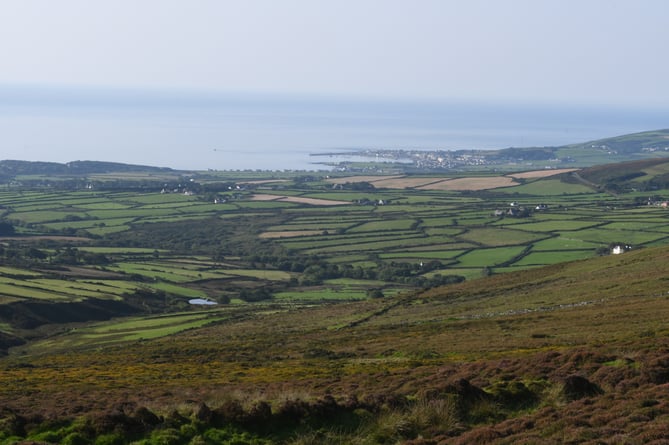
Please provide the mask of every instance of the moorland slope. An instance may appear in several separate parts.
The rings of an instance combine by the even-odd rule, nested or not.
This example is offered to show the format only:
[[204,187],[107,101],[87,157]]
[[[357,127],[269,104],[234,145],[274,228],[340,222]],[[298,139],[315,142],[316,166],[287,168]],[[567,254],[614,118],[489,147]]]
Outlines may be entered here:
[[233,430],[248,443],[395,443],[430,444],[465,443],[660,443],[669,439],[666,427],[669,416],[669,340],[665,320],[669,302],[666,285],[669,274],[669,248],[649,248],[627,253],[499,275],[415,293],[362,302],[294,309],[268,306],[262,311],[248,312],[176,335],[152,340],[137,339],[107,347],[102,343],[77,347],[77,336],[91,336],[92,331],[72,331],[13,351],[1,364],[0,400],[5,436],[34,437],[49,425],[55,438],[76,433],[83,443],[95,443],[96,437],[116,435],[119,443],[142,439],[154,444],[169,431],[176,443],[211,443],[212,431]]

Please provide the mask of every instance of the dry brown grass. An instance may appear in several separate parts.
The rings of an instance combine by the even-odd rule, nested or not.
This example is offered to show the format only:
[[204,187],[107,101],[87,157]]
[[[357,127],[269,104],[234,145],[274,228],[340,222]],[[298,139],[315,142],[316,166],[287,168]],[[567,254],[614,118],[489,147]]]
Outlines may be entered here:
[[319,235],[323,233],[322,231],[318,230],[307,230],[299,231],[281,231],[265,232],[259,235],[260,238],[267,239],[281,238],[296,237],[306,236]]
[[471,177],[451,179],[432,183],[421,187],[416,188],[420,190],[451,190],[455,191],[470,190],[483,190],[514,186],[519,184],[512,178],[499,176],[501,177]]
[[375,187],[379,188],[400,189],[413,188],[420,190],[482,190],[517,185],[513,178],[509,177],[478,177],[456,178],[418,177],[396,176],[352,176],[354,177],[339,178],[328,180],[328,182],[339,184],[365,182],[372,183]]
[[543,178],[579,170],[580,169],[573,168],[569,169],[549,169],[530,171],[518,173],[509,174],[508,176],[513,177],[511,178],[526,179]]
[[287,196],[281,198],[280,201],[290,202],[295,203],[315,205],[331,206],[338,205],[347,205],[352,203],[347,201],[342,201],[322,199],[303,197],[299,197]]
[[286,197],[281,195],[263,194],[255,194],[251,196],[251,200],[256,201],[273,201],[278,200]]
[[405,177],[402,175],[394,175],[390,176],[353,176],[337,178],[330,178],[325,181],[332,184],[338,184],[355,183],[364,182],[375,183],[379,181],[387,180],[395,178],[400,178]]
[[323,206],[346,205],[351,203],[347,201],[343,201],[320,199],[314,198],[267,194],[254,194],[250,199],[254,201],[276,201],[297,203],[302,204],[319,205]]
[[518,185],[517,179],[539,179],[577,170],[579,169],[555,169],[553,170],[539,170],[510,174],[505,176],[493,177],[436,178],[432,177],[383,176],[354,176],[342,178],[329,179],[328,182],[335,184],[366,182],[372,183],[377,188],[399,189],[414,188],[420,190],[443,190],[448,191],[485,190]]
[[433,183],[443,181],[445,178],[427,178],[405,177],[395,178],[374,182],[375,187],[394,188],[398,189],[409,188],[415,188],[429,185]]

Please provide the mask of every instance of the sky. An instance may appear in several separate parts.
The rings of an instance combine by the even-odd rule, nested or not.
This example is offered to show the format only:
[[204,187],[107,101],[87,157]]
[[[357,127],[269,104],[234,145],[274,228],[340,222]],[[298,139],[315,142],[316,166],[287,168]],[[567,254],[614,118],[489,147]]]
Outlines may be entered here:
[[306,96],[502,101],[662,107],[669,102],[669,59],[666,55],[669,3],[665,0],[233,0],[129,0],[100,1],[80,0],[0,0],[0,85],[38,85],[208,91]]

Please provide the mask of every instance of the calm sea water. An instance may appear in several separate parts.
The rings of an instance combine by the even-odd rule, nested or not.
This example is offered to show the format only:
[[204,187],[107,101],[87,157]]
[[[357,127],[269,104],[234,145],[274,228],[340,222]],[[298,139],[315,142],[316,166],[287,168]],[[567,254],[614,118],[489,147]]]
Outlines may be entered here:
[[669,127],[669,110],[612,108],[589,106],[564,106],[478,103],[387,101],[295,98],[268,96],[69,89],[9,88],[0,88],[0,159],[14,159],[65,162],[76,160],[99,160],[187,169],[245,170],[330,169],[317,163],[328,159],[309,154],[371,148],[406,149],[480,149],[559,145],[642,131]]

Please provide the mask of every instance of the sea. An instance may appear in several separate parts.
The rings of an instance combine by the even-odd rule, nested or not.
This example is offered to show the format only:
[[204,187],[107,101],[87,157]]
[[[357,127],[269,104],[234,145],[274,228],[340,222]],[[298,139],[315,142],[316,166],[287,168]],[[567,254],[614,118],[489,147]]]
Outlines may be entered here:
[[481,101],[381,99],[324,96],[305,96],[100,88],[0,86],[0,159],[61,162],[94,160],[166,167],[182,170],[332,170],[331,163],[350,158],[347,153],[373,149],[442,150],[475,149],[561,145],[650,130],[669,128],[669,108],[635,106],[626,107],[595,104],[560,104]]

